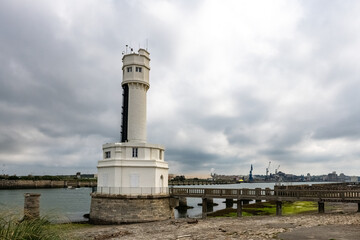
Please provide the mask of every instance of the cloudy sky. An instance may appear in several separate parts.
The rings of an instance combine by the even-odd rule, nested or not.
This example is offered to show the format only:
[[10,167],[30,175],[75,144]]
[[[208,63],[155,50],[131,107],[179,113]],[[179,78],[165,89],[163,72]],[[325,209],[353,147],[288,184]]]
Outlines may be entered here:
[[130,1],[91,0],[81,1],[1,0],[0,8],[0,173],[23,175],[32,174],[73,174],[78,171],[95,174],[97,162],[102,156],[102,143],[120,141],[122,54],[127,44],[135,48],[144,47],[147,39],[151,60],[151,86],[148,92],[148,142],[164,144],[170,173],[187,174],[208,174],[213,167],[218,174],[247,174],[252,163],[256,174],[264,174],[269,161],[273,162],[270,171],[281,165],[280,170],[295,174],[325,174],[332,171],[342,172],[348,175],[360,175],[360,1],[283,1],[279,0],[219,1]]

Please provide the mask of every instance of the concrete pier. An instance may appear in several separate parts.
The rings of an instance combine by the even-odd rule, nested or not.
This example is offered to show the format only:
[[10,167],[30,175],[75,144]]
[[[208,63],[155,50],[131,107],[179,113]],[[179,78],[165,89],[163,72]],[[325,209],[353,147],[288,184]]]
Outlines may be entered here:
[[207,215],[207,213],[208,199],[206,198],[202,198],[202,218],[205,219],[206,219]]
[[41,194],[37,193],[25,193],[24,196],[25,197],[24,204],[24,218],[25,220],[30,219],[35,219],[40,217],[40,198]]
[[237,216],[238,218],[242,217],[242,201],[243,200],[239,199],[237,201]]
[[318,202],[318,213],[324,213],[325,211],[325,203],[323,202]]
[[276,201],[276,214],[277,216],[281,216],[282,214],[282,201]]
[[227,199],[225,200],[226,206],[226,208],[232,208],[233,206],[233,201],[234,203],[233,199]]
[[183,208],[187,209],[187,198],[185,197],[179,197],[179,208]]

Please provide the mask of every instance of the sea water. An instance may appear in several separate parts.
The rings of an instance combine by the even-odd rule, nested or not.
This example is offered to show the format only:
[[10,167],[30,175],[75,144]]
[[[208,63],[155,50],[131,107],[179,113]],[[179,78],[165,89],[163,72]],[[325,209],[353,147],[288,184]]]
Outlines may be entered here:
[[[63,222],[70,221],[74,222],[79,221],[85,221],[84,214],[88,214],[90,210],[90,206],[91,198],[90,194],[92,190],[91,188],[78,188],[74,189],[60,188],[53,188],[51,189],[26,189],[4,190],[0,190],[0,214],[7,212],[12,211],[20,215],[23,213],[24,201],[24,193],[40,193],[40,214],[49,218],[54,221]],[[273,188],[276,183],[243,183],[239,184],[213,185],[200,185],[172,186],[175,188],[183,187],[190,188],[209,188],[234,189],[247,188],[251,189],[260,188]],[[201,217],[202,207],[197,205],[202,202],[202,198],[187,198],[187,205],[193,207],[192,209],[188,209],[186,213],[179,214],[177,210],[175,210],[175,218],[190,217]],[[214,207],[213,212],[225,208],[225,199],[214,199],[213,201],[219,205]],[[301,182],[294,183],[281,183],[285,185],[314,184],[315,183]]]

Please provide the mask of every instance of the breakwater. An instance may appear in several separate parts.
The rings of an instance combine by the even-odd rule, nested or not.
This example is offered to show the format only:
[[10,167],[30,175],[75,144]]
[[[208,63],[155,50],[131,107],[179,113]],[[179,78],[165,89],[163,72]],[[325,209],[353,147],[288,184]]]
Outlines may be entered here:
[[1,180],[0,181],[0,189],[25,189],[46,188],[66,188],[73,187],[71,188],[88,187],[96,187],[97,185],[97,181],[95,180],[88,180],[90,181],[82,180],[7,180],[3,179]]

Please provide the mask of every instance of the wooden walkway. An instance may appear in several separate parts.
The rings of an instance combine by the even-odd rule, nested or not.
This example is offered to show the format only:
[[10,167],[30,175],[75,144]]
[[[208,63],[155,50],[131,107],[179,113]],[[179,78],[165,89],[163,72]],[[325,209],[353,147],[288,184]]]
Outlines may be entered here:
[[197,197],[203,199],[203,217],[206,217],[207,208],[206,208],[208,199],[218,198],[231,199],[237,199],[238,217],[242,215],[242,204],[251,200],[262,201],[260,200],[271,201],[276,201],[277,209],[276,214],[281,216],[282,208],[282,201],[313,201],[318,202],[319,211],[320,213],[324,212],[324,202],[343,202],[358,203],[358,209],[360,212],[360,189],[352,190],[314,190],[276,189],[276,190],[268,188],[264,189],[259,188],[253,189],[233,189],[199,188],[169,188],[170,195],[174,197]]
[[196,188],[169,188],[170,195],[175,196],[189,197],[212,198],[238,199],[247,200],[255,200],[278,201],[307,201],[342,202],[360,202],[360,190],[283,190],[263,189],[259,188],[253,189],[230,189]]

